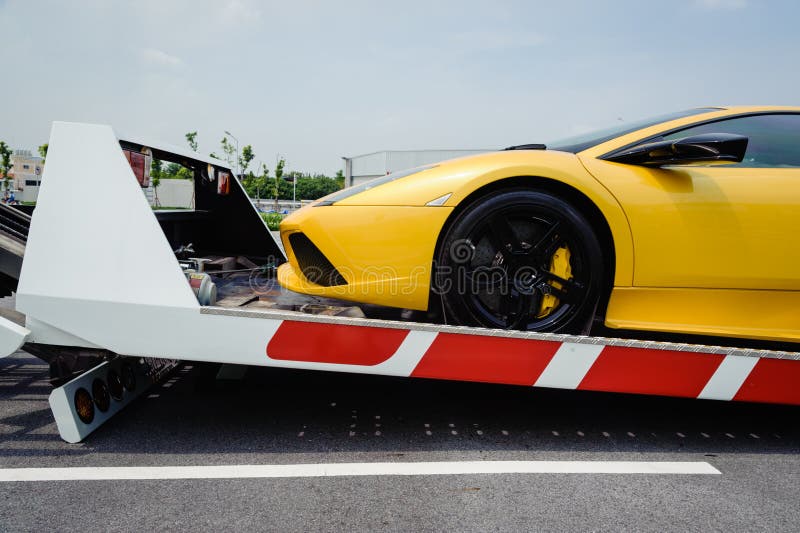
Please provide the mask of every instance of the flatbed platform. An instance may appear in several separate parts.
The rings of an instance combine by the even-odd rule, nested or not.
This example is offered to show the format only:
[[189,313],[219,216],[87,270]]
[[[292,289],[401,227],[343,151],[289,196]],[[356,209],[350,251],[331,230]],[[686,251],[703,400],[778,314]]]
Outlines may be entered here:
[[[629,338],[613,335],[565,335],[453,326],[432,315],[293,294],[278,286],[272,274],[286,257],[236,179],[222,161],[179,150],[168,150],[146,140],[120,140],[110,127],[60,123],[53,126],[45,178],[25,246],[25,263],[20,275],[15,309],[25,315],[25,327],[0,317],[0,344],[7,355],[21,347],[50,362],[58,374],[52,409],[61,427],[69,427],[67,441],[80,440],[110,415],[97,415],[91,423],[81,422],[77,407],[111,414],[133,399],[133,393],[107,397],[127,362],[151,377],[147,362],[186,361],[494,383],[525,386],[800,405],[800,351],[726,338],[717,342]],[[193,167],[195,175],[195,211],[154,214],[124,153],[141,158],[147,154]],[[103,201],[84,204],[77,210],[69,199],[80,190],[93,190]],[[93,147],[93,166],[77,173],[87,147]]]

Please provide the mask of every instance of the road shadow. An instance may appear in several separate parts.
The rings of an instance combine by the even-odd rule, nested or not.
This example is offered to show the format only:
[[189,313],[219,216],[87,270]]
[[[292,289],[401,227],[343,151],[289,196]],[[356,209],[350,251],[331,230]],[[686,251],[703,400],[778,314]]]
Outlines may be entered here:
[[[61,443],[49,412],[40,402],[47,399],[46,365],[29,365],[16,369],[19,386],[1,390],[0,400],[12,406],[21,396],[31,403],[40,394],[39,402],[0,418],[0,454],[12,456],[111,453],[179,454],[314,453],[337,451],[400,454],[411,452],[492,451],[698,453],[797,453],[800,449],[800,433],[796,427],[800,408],[788,406],[707,401],[498,385],[261,368],[249,368],[242,380],[214,381],[214,369],[204,365],[186,365],[164,382],[156,386],[79,445]],[[41,442],[50,439],[46,450],[41,450]]]

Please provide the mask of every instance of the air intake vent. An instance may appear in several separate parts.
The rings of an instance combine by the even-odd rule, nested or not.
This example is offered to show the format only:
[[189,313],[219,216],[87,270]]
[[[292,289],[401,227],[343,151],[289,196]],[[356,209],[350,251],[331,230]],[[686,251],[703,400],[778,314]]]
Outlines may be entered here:
[[319,249],[301,232],[289,234],[289,241],[300,268],[303,274],[310,282],[323,286],[328,286],[347,285],[346,281]]

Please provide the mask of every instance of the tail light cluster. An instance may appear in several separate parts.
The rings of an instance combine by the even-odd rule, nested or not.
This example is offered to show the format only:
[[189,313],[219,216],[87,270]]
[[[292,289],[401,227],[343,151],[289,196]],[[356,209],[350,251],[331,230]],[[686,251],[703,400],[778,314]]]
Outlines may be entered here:
[[136,374],[132,363],[126,361],[121,365],[119,374],[115,369],[110,369],[104,378],[100,377],[95,378],[91,385],[91,392],[82,386],[76,389],[74,395],[74,406],[80,420],[86,424],[90,424],[94,419],[96,409],[102,412],[107,412],[111,406],[112,401],[122,401],[126,393],[133,393],[136,388]]

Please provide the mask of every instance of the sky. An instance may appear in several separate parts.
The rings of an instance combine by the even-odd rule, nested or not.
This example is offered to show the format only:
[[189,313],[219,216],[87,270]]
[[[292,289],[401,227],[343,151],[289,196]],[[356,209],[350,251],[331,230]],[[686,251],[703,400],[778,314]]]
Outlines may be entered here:
[[343,167],[341,158],[381,150],[436,149],[491,149],[516,144],[543,142],[631,120],[692,107],[746,104],[800,105],[800,2],[776,0],[562,1],[373,1],[140,0],[127,2],[108,0],[0,0],[0,138],[14,148],[33,149],[47,141],[52,120],[111,124],[117,132],[130,132],[185,146],[184,133],[197,130],[200,152],[220,152],[219,143],[226,130],[254,149],[256,159],[274,167],[277,155],[284,157],[290,170],[332,174]]

